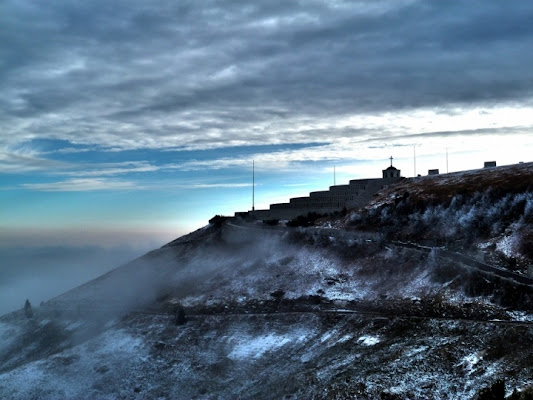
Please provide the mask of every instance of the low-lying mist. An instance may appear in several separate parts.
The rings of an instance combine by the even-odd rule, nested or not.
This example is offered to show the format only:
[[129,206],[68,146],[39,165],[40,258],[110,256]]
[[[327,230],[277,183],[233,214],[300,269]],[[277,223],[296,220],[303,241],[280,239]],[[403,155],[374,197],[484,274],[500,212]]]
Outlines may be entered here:
[[251,273],[250,266],[257,265],[257,260],[263,260],[283,251],[284,246],[280,241],[278,235],[264,235],[248,234],[245,240],[226,235],[221,241],[217,230],[206,233],[192,243],[186,239],[182,242],[160,248],[104,274],[88,284],[63,294],[46,303],[45,310],[74,314],[87,320],[96,320],[101,321],[118,316],[128,311],[148,309],[160,303],[158,299],[171,298],[178,301],[188,296],[208,296],[216,282],[223,282],[224,287],[228,276],[242,272]]
[[101,275],[141,255],[150,249],[141,247],[135,248],[122,245],[109,248],[94,246],[81,247],[77,246],[33,246],[4,247],[0,252],[0,315],[19,309],[23,306],[26,299],[36,305]]

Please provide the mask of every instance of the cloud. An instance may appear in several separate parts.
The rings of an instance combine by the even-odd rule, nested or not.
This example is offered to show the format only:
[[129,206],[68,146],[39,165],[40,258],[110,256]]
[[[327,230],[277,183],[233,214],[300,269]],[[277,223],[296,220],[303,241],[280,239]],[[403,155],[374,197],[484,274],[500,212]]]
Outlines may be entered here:
[[[490,120],[472,116],[477,110],[518,109],[531,113],[533,94],[533,55],[530,50],[533,43],[533,4],[526,0],[513,1],[512,5],[488,4],[480,0],[469,2],[414,1],[352,1],[272,2],[194,1],[173,2],[113,1],[70,2],[61,0],[31,3],[9,0],[2,3],[0,68],[0,151],[9,155],[0,160],[2,172],[69,168],[70,176],[101,177],[136,172],[155,172],[160,166],[148,162],[144,165],[89,168],[85,175],[75,166],[42,159],[51,155],[42,153],[26,159],[11,151],[16,145],[37,138],[64,140],[83,147],[69,147],[60,151],[66,154],[77,152],[146,149],[175,149],[191,151],[232,147],[316,142],[352,144],[418,134],[434,136],[438,132],[461,132],[466,136],[479,129],[499,129],[499,133],[518,126],[533,127],[531,119],[502,118],[502,113],[493,112],[495,126],[484,124]],[[321,156],[315,149],[309,157],[304,150],[257,155],[282,164],[342,157],[328,152]],[[246,163],[229,157],[217,157],[211,160],[187,161],[175,167],[183,169],[243,167]]]
[[0,173],[20,173],[36,171],[56,170],[66,170],[69,166],[67,163],[59,161],[46,159],[30,154],[24,154],[0,151]]
[[[81,170],[66,173],[66,175],[85,177],[95,177],[112,176],[125,174],[138,173],[155,172],[166,167],[161,167],[153,165],[147,162],[125,162],[121,163],[104,163],[93,165],[83,164],[78,166]],[[170,166],[165,168],[171,168]]]
[[22,187],[29,190],[49,192],[71,192],[90,191],[113,190],[149,190],[174,188],[191,190],[198,189],[237,188],[248,187],[252,186],[251,183],[198,183],[178,184],[170,182],[152,182],[146,185],[141,186],[133,182],[113,179],[99,178],[75,178],[57,182],[39,183],[27,183],[21,184]]
[[[432,104],[460,100],[469,93],[482,99],[506,90],[493,85],[507,80],[509,93],[520,90],[516,78],[531,76],[526,64],[505,62],[498,56],[507,55],[529,43],[531,30],[528,24],[513,28],[513,21],[524,21],[533,14],[533,7],[522,1],[516,7],[476,7],[471,4],[444,6],[433,1],[427,5],[384,2],[371,6],[366,2],[344,3],[338,8],[319,1],[307,7],[292,3],[273,6],[258,4],[244,7],[225,2],[188,3],[183,6],[159,2],[148,5],[143,2],[118,2],[113,7],[97,1],[82,5],[57,1],[46,5],[21,6],[13,2],[5,7],[13,20],[4,43],[13,44],[5,49],[12,66],[8,72],[20,86],[8,86],[21,104],[10,111],[28,116],[46,116],[48,111],[72,110],[82,123],[91,124],[87,117],[92,116],[114,125],[170,113],[186,115],[192,110],[216,114],[236,106],[252,105],[252,113],[260,104],[268,106],[279,104],[284,111],[315,112],[328,105],[321,113],[330,113],[334,104],[342,112],[357,110],[354,106],[377,109],[414,104],[423,105],[434,97]],[[16,25],[23,16],[39,17],[40,23],[33,26]],[[507,67],[521,74],[510,78],[487,62]],[[461,52],[471,44],[482,45],[471,53]],[[15,54],[21,46],[27,54],[26,60]],[[468,86],[454,94],[465,79]],[[165,122],[156,118],[153,129]],[[501,42],[513,46],[509,49],[500,48]],[[488,92],[473,89],[482,84]],[[19,35],[25,27],[31,34]],[[498,50],[498,55],[489,55],[492,50]],[[458,75],[459,68],[467,69]]]
[[26,189],[38,191],[57,192],[70,192],[89,191],[112,190],[125,190],[140,189],[142,188],[132,182],[100,178],[74,178],[63,181],[44,183],[31,183],[21,184],[22,187]]

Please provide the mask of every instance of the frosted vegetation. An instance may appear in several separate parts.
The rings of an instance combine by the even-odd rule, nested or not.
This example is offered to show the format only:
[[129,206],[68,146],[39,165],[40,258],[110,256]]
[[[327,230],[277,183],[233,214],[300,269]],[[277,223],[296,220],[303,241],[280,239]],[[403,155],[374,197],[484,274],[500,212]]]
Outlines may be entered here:
[[[520,193],[516,195],[510,194],[498,198],[491,190],[481,193],[475,193],[472,197],[459,194],[453,196],[449,204],[417,204],[409,200],[409,196],[402,197],[396,204],[373,209],[367,213],[366,219],[360,218],[362,224],[376,223],[388,233],[398,231],[395,235],[421,239],[430,238],[440,243],[460,242],[464,245],[472,244],[475,240],[494,238],[507,234],[513,234],[520,238],[516,244],[515,252],[530,257],[529,242],[527,235],[522,235],[529,232],[533,223],[533,192]],[[356,222],[359,217],[352,217]]]
[[[528,164],[521,169],[512,167],[496,170],[456,174],[440,177],[425,177],[399,184],[386,190],[377,197],[370,206],[362,210],[352,212],[342,221],[337,222],[337,226],[377,231],[386,239],[408,241],[446,247],[452,249],[472,251],[482,249],[488,256],[487,260],[507,268],[527,274],[533,274],[533,270],[528,271],[533,265],[533,166]],[[499,186],[490,186],[495,180]]]

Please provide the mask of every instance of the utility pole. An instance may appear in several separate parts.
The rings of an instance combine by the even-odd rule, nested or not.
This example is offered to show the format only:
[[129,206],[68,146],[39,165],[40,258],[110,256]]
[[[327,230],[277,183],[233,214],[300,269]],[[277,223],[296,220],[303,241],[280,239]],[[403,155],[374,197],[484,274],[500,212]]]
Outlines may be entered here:
[[448,149],[446,146],[446,167],[447,173],[449,173],[448,166]]
[[253,159],[252,161],[252,201],[252,211],[255,211],[255,163]]

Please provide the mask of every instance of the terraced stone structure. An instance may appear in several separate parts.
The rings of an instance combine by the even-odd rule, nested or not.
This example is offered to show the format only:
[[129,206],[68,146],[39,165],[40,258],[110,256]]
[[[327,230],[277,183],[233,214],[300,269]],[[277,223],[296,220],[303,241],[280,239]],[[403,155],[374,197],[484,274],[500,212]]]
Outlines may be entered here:
[[291,219],[313,212],[323,214],[338,212],[344,209],[356,208],[364,206],[369,202],[374,194],[383,188],[402,179],[399,169],[395,168],[392,164],[392,157],[391,159],[391,165],[382,171],[382,178],[377,178],[350,180],[349,184],[330,186],[329,190],[312,192],[308,197],[301,197],[291,198],[289,203],[283,203],[271,204],[269,209],[235,213],[235,217],[249,217],[260,220]]

